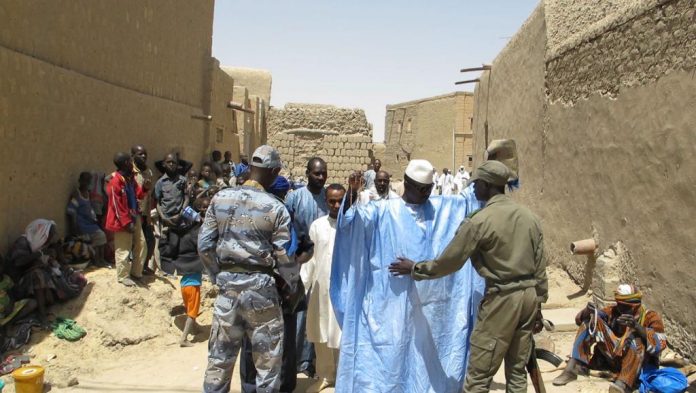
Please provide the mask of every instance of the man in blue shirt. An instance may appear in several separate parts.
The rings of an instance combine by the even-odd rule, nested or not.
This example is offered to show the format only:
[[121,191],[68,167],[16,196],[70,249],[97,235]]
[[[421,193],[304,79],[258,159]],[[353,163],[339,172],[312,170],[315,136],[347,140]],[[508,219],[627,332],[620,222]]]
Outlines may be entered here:
[[[306,243],[309,239],[309,227],[318,218],[328,214],[328,206],[326,200],[326,194],[324,186],[327,180],[327,165],[325,161],[317,156],[308,160],[306,171],[308,186],[295,191],[288,195],[285,205],[293,218],[293,225],[297,234],[300,244]],[[306,312],[302,311],[297,314],[297,332],[298,372],[303,372],[310,376],[314,376],[315,368],[314,361],[315,357],[313,345],[305,340]]]

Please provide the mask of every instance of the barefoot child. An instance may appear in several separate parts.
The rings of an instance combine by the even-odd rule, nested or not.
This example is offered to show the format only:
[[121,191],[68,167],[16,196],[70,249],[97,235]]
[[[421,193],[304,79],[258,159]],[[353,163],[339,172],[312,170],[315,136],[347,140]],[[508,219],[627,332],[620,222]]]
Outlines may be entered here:
[[188,339],[188,335],[198,330],[196,319],[199,313],[201,297],[200,290],[202,279],[203,266],[198,255],[197,248],[198,233],[204,216],[210,203],[210,198],[203,197],[196,200],[193,205],[193,209],[199,214],[195,217],[193,217],[190,229],[182,236],[179,245],[178,254],[174,262],[177,270],[182,276],[180,283],[183,302],[186,309],[187,318],[179,346],[185,347],[189,347],[193,345]]

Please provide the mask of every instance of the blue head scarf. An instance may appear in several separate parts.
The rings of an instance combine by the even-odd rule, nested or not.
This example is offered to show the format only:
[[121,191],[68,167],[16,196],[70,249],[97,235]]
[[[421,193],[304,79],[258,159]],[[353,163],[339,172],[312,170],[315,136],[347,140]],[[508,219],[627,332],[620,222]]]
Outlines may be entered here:
[[288,191],[290,187],[290,185],[286,177],[281,176],[277,176],[275,181],[274,182],[270,187],[268,191],[275,195],[281,194]]

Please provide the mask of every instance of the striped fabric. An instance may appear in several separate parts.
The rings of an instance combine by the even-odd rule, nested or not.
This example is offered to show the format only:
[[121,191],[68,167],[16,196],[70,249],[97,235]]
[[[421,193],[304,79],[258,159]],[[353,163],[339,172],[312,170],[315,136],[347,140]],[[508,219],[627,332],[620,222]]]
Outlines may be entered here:
[[646,310],[644,306],[636,304],[634,318],[645,328],[646,338],[642,339],[631,329],[627,329],[616,321],[622,314],[616,306],[606,307],[591,317],[588,322],[583,322],[579,329],[573,346],[572,357],[593,369],[608,369],[616,373],[616,378],[631,387],[635,385],[642,369],[646,364],[659,365],[659,355],[667,346],[667,340],[664,331],[664,325],[659,315],[654,311]]

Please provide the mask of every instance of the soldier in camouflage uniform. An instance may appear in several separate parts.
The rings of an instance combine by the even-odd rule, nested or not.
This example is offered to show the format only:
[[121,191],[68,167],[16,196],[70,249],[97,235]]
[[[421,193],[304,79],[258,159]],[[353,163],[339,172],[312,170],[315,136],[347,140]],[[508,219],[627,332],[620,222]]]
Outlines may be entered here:
[[229,392],[234,363],[241,347],[242,337],[246,334],[252,342],[254,362],[257,370],[256,384],[257,392],[279,392],[282,361],[283,321],[280,297],[274,275],[291,289],[295,289],[299,278],[299,266],[286,255],[285,244],[290,241],[290,215],[281,202],[263,190],[272,184],[281,168],[280,156],[275,149],[265,145],[257,148],[252,157],[250,178],[242,187],[223,189],[213,198],[199,234],[199,252],[205,265],[220,290],[214,306],[214,313],[209,344],[208,364],[205,375],[204,392],[208,393]]

